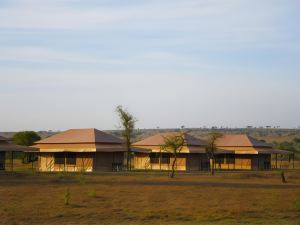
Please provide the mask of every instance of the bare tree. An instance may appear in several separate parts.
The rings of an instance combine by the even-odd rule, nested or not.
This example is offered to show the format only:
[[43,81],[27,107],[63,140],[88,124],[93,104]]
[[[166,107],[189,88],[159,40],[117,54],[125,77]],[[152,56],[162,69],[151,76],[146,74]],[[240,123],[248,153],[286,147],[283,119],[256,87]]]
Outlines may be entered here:
[[120,105],[118,107],[117,105],[116,112],[118,113],[120,120],[120,124],[123,130],[122,131],[122,136],[124,139],[127,152],[126,161],[127,170],[131,170],[131,153],[132,137],[135,125],[136,120],[137,121],[132,114],[131,114],[125,109]]
[[168,137],[164,137],[164,143],[165,144],[161,145],[161,150],[168,152],[169,152],[173,155],[174,159],[172,163],[172,171],[170,177],[170,178],[174,178],[175,172],[175,167],[177,159],[178,154],[180,153],[182,149],[185,144],[185,140],[184,139],[183,134],[179,134],[177,135],[176,135]]
[[212,175],[214,175],[215,163],[215,153],[217,149],[216,144],[216,140],[222,136],[222,134],[216,132],[212,132],[211,134],[210,132],[207,142],[206,152],[210,161],[211,176]]

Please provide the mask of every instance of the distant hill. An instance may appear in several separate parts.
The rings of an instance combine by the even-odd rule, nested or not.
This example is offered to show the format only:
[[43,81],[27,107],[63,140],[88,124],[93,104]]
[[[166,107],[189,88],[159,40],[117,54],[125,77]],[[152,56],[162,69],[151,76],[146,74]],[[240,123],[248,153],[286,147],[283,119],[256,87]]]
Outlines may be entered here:
[[[292,148],[300,152],[300,143],[298,142],[300,139],[300,129],[290,129],[268,128],[239,128],[229,129],[225,128],[219,129],[194,128],[193,128],[186,128],[182,129],[136,129],[134,133],[134,141],[140,140],[151,135],[161,132],[177,131],[181,131],[188,132],[194,136],[205,140],[210,132],[219,132],[225,134],[247,134],[257,139],[273,144],[277,147],[288,148]],[[41,136],[42,139],[53,135],[59,132],[49,131],[40,131],[36,132]],[[16,132],[0,132],[0,136],[2,136],[11,139]],[[107,132],[116,136],[121,137],[121,130],[107,130]]]

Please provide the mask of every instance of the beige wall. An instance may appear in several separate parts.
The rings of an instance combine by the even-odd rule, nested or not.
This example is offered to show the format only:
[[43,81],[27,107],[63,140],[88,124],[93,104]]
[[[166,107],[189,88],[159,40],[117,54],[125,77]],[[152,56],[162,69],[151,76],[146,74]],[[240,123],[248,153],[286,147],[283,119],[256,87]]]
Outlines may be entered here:
[[[150,156],[147,154],[140,153],[136,153],[134,159],[134,168],[136,169],[140,169],[159,170],[171,170],[172,164],[174,160],[174,158],[172,155],[170,158],[170,162],[169,164],[161,163],[161,160],[159,159],[158,163],[150,163]],[[180,155],[179,154],[176,161],[175,168],[177,170],[186,170],[186,156]]]
[[270,163],[270,155],[260,154],[249,154],[251,155],[243,154],[245,155],[239,154],[235,154],[237,155],[231,155],[234,157],[229,157],[225,155],[220,155],[216,157],[216,161],[215,168],[218,169],[232,169],[251,170],[258,170],[269,169]]
[[[216,156],[215,169],[231,170],[235,169],[248,170],[258,170],[269,169],[270,161],[270,155],[260,154],[238,154],[234,155],[220,155]],[[190,171],[194,171],[209,170],[210,164],[206,154],[181,154],[177,159],[176,170]],[[170,164],[164,164],[160,163],[160,157],[157,163],[150,163],[150,155],[140,153],[136,153],[134,159],[134,168],[137,169],[162,170],[171,170],[172,163],[174,159],[171,155]]]
[[68,163],[62,164],[56,164],[54,158],[54,153],[39,153],[39,171],[46,172],[53,172],[51,171],[58,172],[62,171],[73,172],[81,172],[79,171],[91,172],[93,169],[93,157],[92,153],[76,153],[76,164],[66,164]]
[[67,164],[67,160],[64,160],[65,164],[59,164],[55,163],[54,157],[54,153],[47,153],[43,152],[39,154],[39,171],[47,172],[53,171],[57,172],[61,171],[74,172],[79,172],[83,171],[87,172],[98,171],[111,171],[122,166],[124,158],[122,152],[77,152],[76,155],[76,164]]
[[[207,170],[208,168],[207,162],[208,163],[209,162],[207,158],[206,154],[179,154],[177,157],[176,163],[175,165],[175,169],[180,171],[191,170],[189,171],[198,170]],[[170,159],[170,163],[166,164],[162,162],[161,158],[160,157],[157,163],[151,163],[150,161],[150,157],[148,154],[140,153],[136,153],[134,159],[134,168],[137,169],[161,170],[171,170],[172,168],[172,163],[174,162],[174,158],[171,154]]]
[[145,153],[135,153],[135,155],[133,161],[134,169],[151,169],[150,159],[149,154]]
[[53,153],[40,153],[39,156],[39,171],[45,172],[50,171],[54,171],[54,160]]

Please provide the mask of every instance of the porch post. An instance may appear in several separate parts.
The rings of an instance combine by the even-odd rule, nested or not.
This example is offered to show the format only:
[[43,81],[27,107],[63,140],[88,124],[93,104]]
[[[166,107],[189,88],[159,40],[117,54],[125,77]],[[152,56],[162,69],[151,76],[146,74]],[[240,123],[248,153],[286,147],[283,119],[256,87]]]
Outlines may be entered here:
[[66,171],[66,152],[64,152],[64,171]]
[[161,167],[162,153],[160,149],[160,153],[159,162],[160,169],[161,171]]
[[198,165],[199,171],[202,170],[202,164],[201,155],[199,153],[199,160]]
[[[38,173],[40,170],[41,161],[40,163],[41,160],[40,153],[38,153],[38,163],[37,168],[38,166]],[[47,161],[47,158],[46,159]]]
[[277,169],[278,168],[277,161],[277,152],[275,155],[276,164],[275,168]]
[[294,168],[294,163],[295,153],[293,153],[293,170]]
[[228,166],[228,171],[229,169],[229,158],[228,154],[226,154],[226,158]]
[[235,171],[236,163],[236,154],[234,152],[234,169]]
[[280,155],[280,170],[282,167],[282,161],[283,155]]
[[11,171],[13,171],[13,156],[14,154],[12,150],[11,155]]
[[28,153],[33,155],[31,156],[32,166],[32,171],[34,171],[33,168],[34,167],[33,164],[33,160],[34,156],[33,158],[34,154],[33,156],[34,153]]
[[[188,167],[188,171],[190,171],[190,154],[188,154],[186,158],[187,158],[187,160],[186,164]],[[187,168],[186,169],[187,171]]]

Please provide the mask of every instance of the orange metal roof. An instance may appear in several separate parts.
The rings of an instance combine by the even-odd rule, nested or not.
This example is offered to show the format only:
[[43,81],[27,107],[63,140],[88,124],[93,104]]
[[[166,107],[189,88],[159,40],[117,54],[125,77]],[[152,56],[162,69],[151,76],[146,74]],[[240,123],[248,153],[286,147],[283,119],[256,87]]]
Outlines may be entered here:
[[114,136],[106,133],[102,131],[95,129],[71,129],[64,132],[56,134],[52,136],[39,141],[34,144],[58,144],[73,143],[71,144],[80,143],[109,143],[120,144],[124,142],[121,139]]
[[221,137],[217,139],[216,143],[217,147],[265,147],[270,148],[273,146],[270,144],[266,143],[262,141],[257,140],[250,136],[245,134],[239,134],[237,135],[224,135]]
[[167,138],[173,136],[178,136],[182,135],[185,141],[185,144],[188,146],[205,146],[206,144],[206,142],[202,140],[196,138],[186,133],[176,132],[166,132],[164,133],[159,133],[137,142],[132,145],[135,146],[158,146],[163,145],[165,141],[164,138]]

